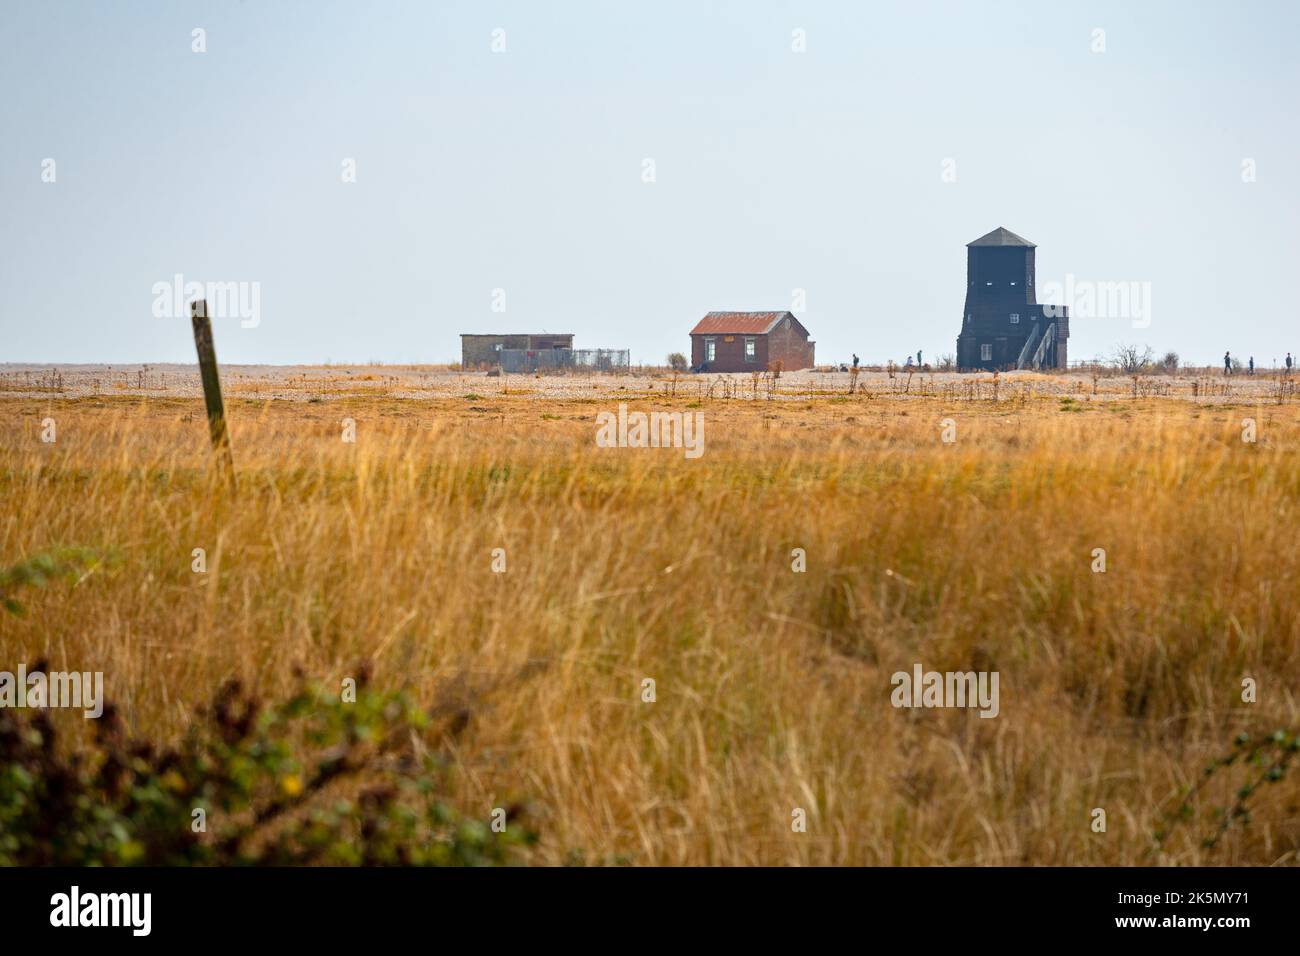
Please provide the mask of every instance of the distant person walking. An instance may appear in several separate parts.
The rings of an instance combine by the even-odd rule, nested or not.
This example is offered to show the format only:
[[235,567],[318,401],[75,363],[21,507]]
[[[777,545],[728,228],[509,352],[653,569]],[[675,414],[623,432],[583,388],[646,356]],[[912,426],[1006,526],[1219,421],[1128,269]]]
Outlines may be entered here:
[[1224,360],[1224,369],[1225,375],[1230,375],[1232,370],[1231,359],[1229,351],[1225,351]]
[[1288,373],[1292,370],[1293,366],[1293,360],[1292,356],[1289,351],[1286,356],[1285,363],[1286,368]]
[[919,367],[923,364],[922,359],[922,350],[918,350],[916,363]]
[[1248,363],[1248,374],[1253,376],[1254,368],[1254,363],[1253,356],[1250,355]]
[[[852,356],[852,364],[855,369],[859,367],[859,357],[855,352]],[[1288,359],[1288,365],[1289,363],[1289,357]]]

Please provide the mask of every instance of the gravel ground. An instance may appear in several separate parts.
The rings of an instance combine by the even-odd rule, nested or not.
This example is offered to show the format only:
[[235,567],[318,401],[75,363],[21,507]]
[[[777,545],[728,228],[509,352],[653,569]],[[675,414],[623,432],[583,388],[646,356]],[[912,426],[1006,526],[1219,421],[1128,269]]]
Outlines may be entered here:
[[[678,398],[752,397],[756,386],[751,374],[678,375],[675,385],[671,372],[638,369],[626,374],[528,375],[495,376],[485,372],[459,372],[438,366],[360,365],[319,366],[223,365],[223,391],[228,398],[311,400],[367,395],[417,399],[501,395],[555,399],[673,395]],[[997,377],[998,398],[1033,396],[1096,398],[1100,400],[1140,397],[1173,397],[1211,402],[1276,400],[1291,397],[1300,376],[1284,381],[1277,373],[1241,374],[1226,380],[1221,373],[1207,370],[1176,375],[1154,374],[1137,378],[1112,372],[1096,378],[1088,371],[1046,374],[1010,371]],[[0,396],[21,397],[136,395],[172,397],[201,397],[201,388],[197,365],[50,365],[0,364]],[[862,370],[856,387],[871,397],[888,398],[944,397],[956,400],[994,398],[994,377],[988,373],[907,373]],[[782,373],[773,398],[790,399],[850,393],[850,372],[809,370]],[[758,395],[767,395],[767,385],[758,383]]]

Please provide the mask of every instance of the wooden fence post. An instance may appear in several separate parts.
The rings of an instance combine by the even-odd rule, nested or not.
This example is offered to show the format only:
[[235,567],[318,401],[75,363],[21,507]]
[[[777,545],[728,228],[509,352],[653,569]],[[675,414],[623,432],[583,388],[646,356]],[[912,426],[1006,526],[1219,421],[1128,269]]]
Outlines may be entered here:
[[191,303],[191,318],[202,383],[212,445],[227,475],[233,491],[236,484],[232,450],[226,422],[211,326],[205,299],[201,299]]

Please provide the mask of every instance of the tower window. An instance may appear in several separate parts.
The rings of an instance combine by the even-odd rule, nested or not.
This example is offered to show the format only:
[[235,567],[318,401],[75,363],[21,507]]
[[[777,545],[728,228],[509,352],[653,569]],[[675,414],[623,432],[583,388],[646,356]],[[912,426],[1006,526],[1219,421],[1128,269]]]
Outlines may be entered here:
[[992,345],[987,343],[980,346],[981,361],[991,361],[992,357]]
[[1010,320],[1010,324],[1019,324],[1020,316],[1019,314],[1014,313],[1009,316]]

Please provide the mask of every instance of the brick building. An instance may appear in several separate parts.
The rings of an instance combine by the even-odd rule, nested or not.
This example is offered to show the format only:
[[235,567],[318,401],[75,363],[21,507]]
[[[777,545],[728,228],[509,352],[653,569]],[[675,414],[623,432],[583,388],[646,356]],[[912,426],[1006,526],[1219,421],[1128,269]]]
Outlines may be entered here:
[[963,323],[957,342],[957,365],[962,370],[1065,369],[1068,361],[1069,316],[1067,307],[1036,304],[1034,244],[1001,227],[968,244],[967,287]]
[[764,371],[779,361],[783,370],[790,371],[814,367],[815,343],[809,339],[809,332],[790,311],[780,312],[709,312],[691,331],[691,367],[693,371],[724,372]]
[[496,367],[499,363],[499,352],[505,349],[535,351],[557,349],[572,349],[574,336],[570,334],[462,334],[462,354],[461,367],[466,370],[481,368]]

